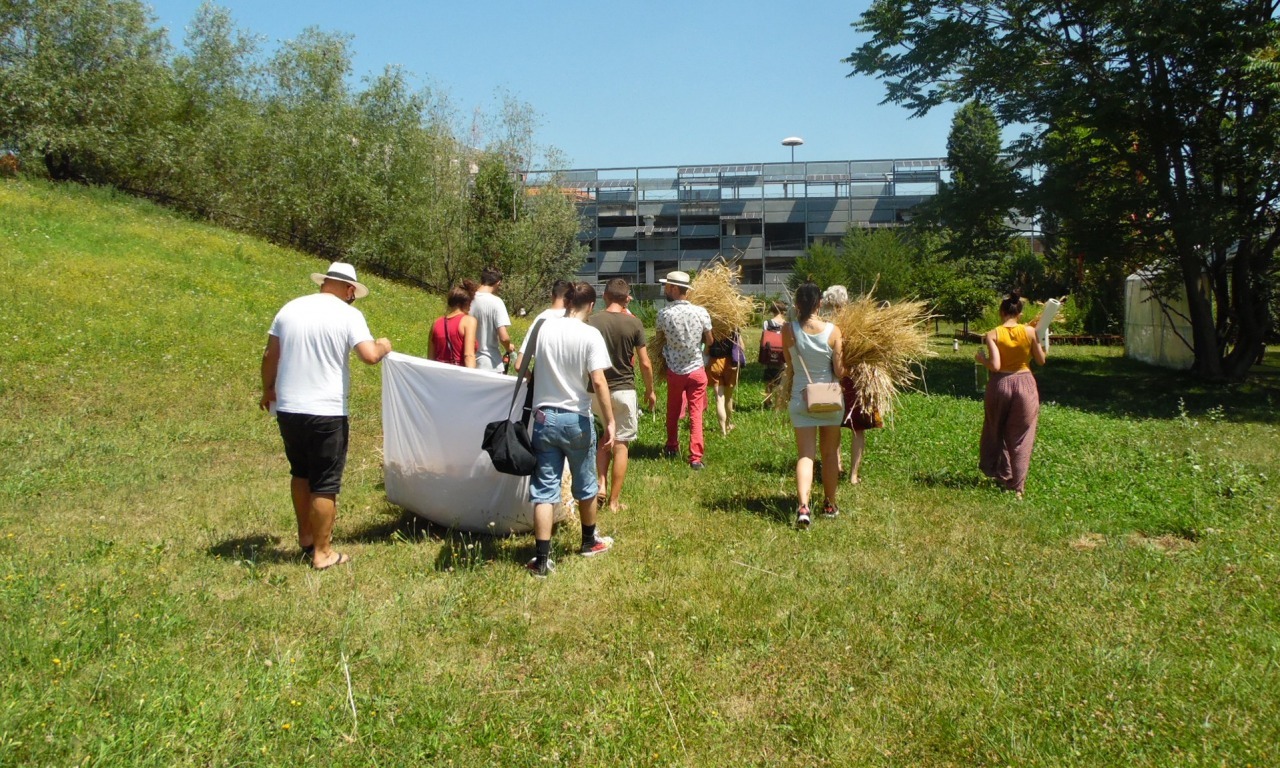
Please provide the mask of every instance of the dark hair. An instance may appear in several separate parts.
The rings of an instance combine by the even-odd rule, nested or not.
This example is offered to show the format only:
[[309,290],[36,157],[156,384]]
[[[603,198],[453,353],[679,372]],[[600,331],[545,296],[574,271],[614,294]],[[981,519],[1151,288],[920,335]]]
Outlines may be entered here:
[[461,284],[450,289],[447,299],[447,306],[451,309],[463,309],[472,302],[474,295],[476,284],[472,281],[466,280]]
[[616,277],[609,280],[604,287],[604,293],[606,300],[614,299],[619,303],[624,301],[630,293],[630,287],[628,281],[624,278]]
[[568,281],[560,279],[554,282],[551,289],[551,297],[553,301],[565,298],[572,284]]
[[1022,299],[1018,291],[1013,291],[1000,303],[1000,312],[1003,317],[1015,317],[1021,313],[1023,305]]
[[494,286],[503,280],[503,274],[501,270],[495,266],[490,266],[483,269],[481,273],[481,283],[485,286]]
[[798,320],[803,323],[816,312],[822,300],[822,291],[816,284],[810,281],[803,284],[796,290],[794,301]]
[[577,311],[589,306],[594,306],[597,298],[596,290],[590,283],[584,282],[578,282],[572,284],[565,298],[568,308],[573,311]]
[[785,314],[787,306],[782,300],[776,300],[771,303],[771,307],[775,315],[778,314]]

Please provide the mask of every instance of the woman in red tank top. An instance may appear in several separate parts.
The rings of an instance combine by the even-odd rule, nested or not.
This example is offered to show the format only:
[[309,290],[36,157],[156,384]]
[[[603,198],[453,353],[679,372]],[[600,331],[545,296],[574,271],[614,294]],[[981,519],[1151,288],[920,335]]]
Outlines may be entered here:
[[476,340],[477,320],[468,314],[474,293],[474,283],[466,280],[463,285],[456,286],[450,290],[447,301],[448,311],[446,315],[435,320],[430,335],[428,357],[435,361],[472,368],[476,367]]

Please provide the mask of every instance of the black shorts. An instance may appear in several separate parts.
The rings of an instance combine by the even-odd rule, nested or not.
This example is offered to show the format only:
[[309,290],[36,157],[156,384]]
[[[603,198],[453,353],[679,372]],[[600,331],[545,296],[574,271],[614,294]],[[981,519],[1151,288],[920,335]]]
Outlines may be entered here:
[[277,413],[277,419],[292,477],[305,478],[309,481],[311,494],[336,494],[340,492],[347,451],[349,428],[348,416],[322,416],[288,413]]

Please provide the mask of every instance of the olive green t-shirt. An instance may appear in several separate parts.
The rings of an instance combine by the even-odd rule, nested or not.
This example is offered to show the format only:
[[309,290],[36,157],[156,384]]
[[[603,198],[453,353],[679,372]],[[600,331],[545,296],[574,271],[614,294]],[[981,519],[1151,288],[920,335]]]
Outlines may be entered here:
[[643,348],[646,343],[644,327],[639,319],[626,312],[597,311],[591,314],[587,320],[588,324],[599,330],[603,337],[613,366],[604,373],[610,390],[635,390],[634,355],[636,348]]

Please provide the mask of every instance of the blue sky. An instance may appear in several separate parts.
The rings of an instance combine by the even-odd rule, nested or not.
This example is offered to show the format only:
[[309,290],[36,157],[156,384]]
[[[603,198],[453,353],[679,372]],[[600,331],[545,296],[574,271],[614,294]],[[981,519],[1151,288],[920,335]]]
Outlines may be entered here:
[[[493,109],[502,89],[532,106],[538,116],[537,142],[563,150],[571,167],[657,166],[787,161],[791,152],[779,143],[787,136],[801,136],[806,143],[796,149],[796,161],[945,156],[951,107],[912,120],[903,108],[881,104],[884,85],[868,76],[848,77],[849,67],[841,62],[863,39],[851,26],[870,0],[794,2],[696,0],[613,3],[580,0],[435,2],[403,0],[220,0],[241,28],[260,35],[268,51],[310,26],[351,35],[356,78],[378,74],[389,64],[401,65],[419,85],[445,91],[462,114]],[[169,30],[171,42],[179,48],[201,0],[150,0],[158,22]]]

